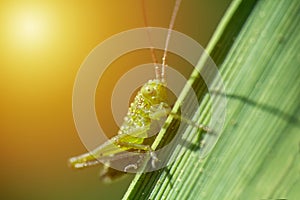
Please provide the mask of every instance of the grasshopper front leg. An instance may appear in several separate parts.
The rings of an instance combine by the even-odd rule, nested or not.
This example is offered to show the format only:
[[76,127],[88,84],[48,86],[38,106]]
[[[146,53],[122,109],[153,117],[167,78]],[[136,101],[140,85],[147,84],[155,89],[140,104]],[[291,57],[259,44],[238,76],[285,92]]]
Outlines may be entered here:
[[151,112],[149,115],[150,118],[154,120],[159,120],[163,117],[165,117],[169,115],[173,116],[176,119],[182,120],[184,122],[199,129],[201,129],[207,132],[210,132],[211,130],[208,126],[201,124],[199,124],[193,121],[175,113],[171,112],[171,109],[169,105],[163,102],[160,103],[160,104],[152,106],[151,108]]
[[151,106],[149,115],[150,119],[155,120],[159,120],[163,117],[167,117],[170,112],[171,112],[171,108],[170,107],[167,103],[163,102],[159,103],[161,104],[158,104]]

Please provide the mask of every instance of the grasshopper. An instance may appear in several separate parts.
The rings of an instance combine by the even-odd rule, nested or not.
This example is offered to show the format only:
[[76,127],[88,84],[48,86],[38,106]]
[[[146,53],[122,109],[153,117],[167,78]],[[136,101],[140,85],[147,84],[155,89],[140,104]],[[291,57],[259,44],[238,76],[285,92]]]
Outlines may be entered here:
[[[108,167],[110,162],[115,158],[111,156],[126,151],[149,152],[152,161],[151,165],[155,168],[155,164],[158,160],[151,146],[143,143],[145,138],[147,138],[147,133],[150,129],[151,121],[155,120],[159,120],[163,117],[167,116],[171,109],[167,103],[166,84],[160,80],[155,79],[149,81],[141,88],[128,110],[127,116],[124,119],[124,121],[118,132],[118,135],[112,138],[92,151],[87,153],[70,159],[69,162],[71,167],[78,169],[99,164],[101,164],[100,160],[106,163],[100,175],[103,179],[110,179],[105,175],[111,174],[111,172],[116,173],[116,171]],[[125,166],[124,171],[126,171],[131,167],[138,168],[136,164]]]
[[[109,182],[117,178],[124,173],[109,167],[110,163],[122,159],[128,159],[126,152],[146,152],[150,155],[151,165],[154,169],[159,161],[154,151],[149,144],[145,144],[145,139],[149,136],[149,132],[153,124],[166,118],[170,113],[176,118],[182,119],[182,117],[175,114],[171,113],[171,108],[168,103],[167,92],[167,87],[165,77],[165,69],[167,52],[170,36],[179,7],[181,0],[176,0],[169,28],[169,32],[166,39],[165,48],[162,60],[162,66],[159,67],[152,47],[150,49],[155,68],[155,79],[150,80],[141,87],[130,106],[126,115],[123,123],[119,130],[117,135],[90,152],[75,157],[69,158],[69,165],[73,168],[78,169],[105,163],[100,173],[100,178],[106,182]],[[131,164],[124,166],[124,172],[128,172],[131,168],[136,169],[141,166],[142,158],[139,158]],[[198,125],[187,119],[183,119],[187,123],[207,131],[207,127],[202,125]],[[144,21],[147,27],[147,22],[145,12],[145,7],[143,1]],[[151,44],[150,35],[149,37],[149,41]]]

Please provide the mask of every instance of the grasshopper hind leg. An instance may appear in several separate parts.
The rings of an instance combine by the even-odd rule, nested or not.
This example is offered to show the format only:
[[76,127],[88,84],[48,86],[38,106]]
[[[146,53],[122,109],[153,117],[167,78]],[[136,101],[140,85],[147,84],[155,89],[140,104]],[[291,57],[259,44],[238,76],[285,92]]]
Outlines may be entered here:
[[[151,160],[151,165],[154,170],[156,167],[156,163],[160,161],[159,160],[156,155],[154,151],[151,147],[150,145],[142,144],[138,144],[127,142],[125,142],[119,139],[118,139],[114,141],[115,144],[119,146],[122,146],[123,148],[127,148],[133,151],[139,152],[142,151],[148,152],[150,156]],[[135,170],[139,167],[140,163],[144,160],[144,157],[141,157],[137,162],[129,165],[124,168],[125,173],[126,172],[130,170],[128,169],[133,169]]]

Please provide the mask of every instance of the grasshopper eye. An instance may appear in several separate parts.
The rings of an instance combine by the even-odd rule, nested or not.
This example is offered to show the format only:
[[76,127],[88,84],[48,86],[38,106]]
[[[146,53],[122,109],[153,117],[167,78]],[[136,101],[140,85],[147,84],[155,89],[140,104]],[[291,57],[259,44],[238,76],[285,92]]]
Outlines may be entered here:
[[154,87],[150,86],[145,86],[147,87],[143,88],[142,93],[146,96],[151,96],[155,95],[156,92],[155,91]]
[[148,94],[152,94],[154,90],[153,89],[153,88],[148,86],[147,88],[146,86],[146,91]]

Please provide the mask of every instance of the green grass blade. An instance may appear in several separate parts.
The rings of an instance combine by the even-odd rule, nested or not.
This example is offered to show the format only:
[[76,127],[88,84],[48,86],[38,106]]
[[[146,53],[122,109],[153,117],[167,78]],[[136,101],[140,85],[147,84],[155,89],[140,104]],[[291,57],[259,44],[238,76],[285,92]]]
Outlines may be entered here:
[[[226,123],[222,134],[217,144],[210,154],[203,160],[198,159],[199,149],[198,131],[194,129],[188,129],[184,135],[190,145],[182,147],[177,151],[185,151],[184,155],[173,164],[164,169],[155,172],[137,175],[133,181],[123,199],[207,199],[211,200],[228,199],[298,199],[300,195],[299,189],[300,185],[300,87],[300,13],[300,2],[296,0],[278,0],[270,1],[263,0],[259,1],[234,1],[225,16],[207,48],[218,65],[226,86],[226,94],[215,91],[216,95],[227,98],[227,114]],[[202,100],[199,111],[193,118],[203,122],[209,121],[209,97],[199,78],[195,74],[190,80]],[[158,139],[163,143],[169,141],[167,136],[173,133],[168,130],[166,134],[162,134]]]

